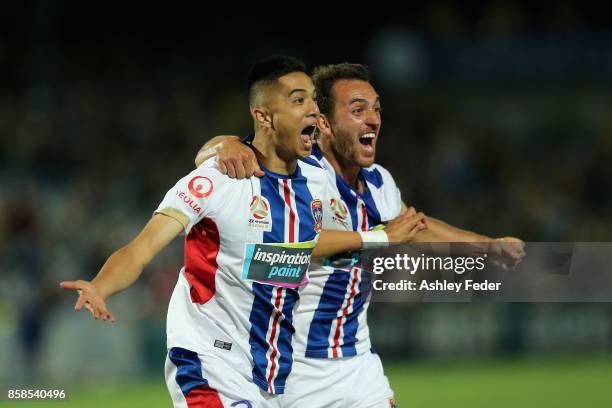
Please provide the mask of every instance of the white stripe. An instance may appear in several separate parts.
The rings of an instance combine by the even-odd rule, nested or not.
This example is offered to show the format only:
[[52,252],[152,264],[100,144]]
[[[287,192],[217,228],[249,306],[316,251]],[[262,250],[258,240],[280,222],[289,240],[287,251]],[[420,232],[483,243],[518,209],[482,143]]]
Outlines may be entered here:
[[[328,352],[328,358],[333,358],[334,339],[337,328],[337,317],[332,320],[331,328],[328,339],[328,345],[329,343]],[[339,358],[340,357],[342,353],[341,354],[341,349],[337,349]]]
[[367,217],[367,210],[365,217],[363,214],[363,210],[364,208],[368,209],[367,208],[365,203],[360,197],[357,202],[357,207],[358,221],[357,228],[360,232],[362,230],[362,226],[364,222],[364,219],[365,218],[365,223],[366,227],[365,229],[367,232],[368,228]]
[[[269,346],[266,355],[267,364],[265,377],[266,383],[268,380],[272,366],[271,355],[275,348],[277,351],[274,361],[275,361],[275,371],[268,391],[272,393],[275,392],[273,383],[278,374],[279,368],[279,362],[280,352],[278,349],[278,340],[280,332],[280,324],[284,318],[282,311],[284,304],[286,289],[281,289],[281,299],[277,310],[275,306],[277,299],[277,288],[273,288],[271,302],[274,309],[270,317],[268,324],[268,329],[266,333],[266,341]],[[276,331],[275,336],[270,344],[270,337],[272,333],[274,320],[278,314],[281,314],[276,324]]]
[[294,242],[299,242],[299,227],[300,221],[299,214],[297,208],[297,204],[295,196],[295,192],[292,186],[292,183],[289,179],[288,183],[290,190],[290,203],[291,209],[292,209],[295,216],[294,219]]
[[[355,294],[351,299],[351,303],[347,310],[347,316],[351,314],[354,309],[355,299],[360,292],[360,288],[361,274],[358,268],[351,268],[348,283],[345,292],[344,300],[336,318],[332,322],[329,339],[330,349],[328,353],[328,357],[333,357],[333,350],[335,343],[336,332],[338,328],[338,318],[340,318],[340,333],[338,339],[338,346],[336,350],[338,357],[343,357],[341,347],[344,343],[344,324],[347,322],[343,312],[349,301],[351,294],[351,289],[354,283]],[[357,278],[354,277],[355,273],[357,269]]]
[[278,179],[279,192],[282,198],[284,211],[284,233],[283,238],[284,242],[289,242],[289,219],[290,217],[289,208],[286,203],[285,198],[284,186],[283,179]]

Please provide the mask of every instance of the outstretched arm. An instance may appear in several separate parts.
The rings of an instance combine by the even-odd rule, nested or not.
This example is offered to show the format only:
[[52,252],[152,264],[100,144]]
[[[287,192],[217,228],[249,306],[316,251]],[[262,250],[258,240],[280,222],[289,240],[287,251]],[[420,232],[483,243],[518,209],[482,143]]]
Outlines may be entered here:
[[97,275],[91,282],[82,280],[60,282],[60,286],[67,290],[76,290],[80,293],[74,308],[78,311],[84,307],[88,309],[96,321],[100,316],[104,320],[115,320],[114,316],[108,311],[105,301],[112,295],[129,287],[137,280],[145,266],[182,231],[182,225],[172,218],[161,214],[153,216],[136,238],[128,244],[115,252],[109,257]]
[[196,167],[198,167],[206,160],[217,155],[219,171],[223,174],[227,174],[231,178],[243,179],[253,176],[262,177],[264,173],[259,166],[254,152],[242,142],[240,138],[236,136],[221,135],[213,138],[204,145],[197,154],[195,160]]
[[[457,228],[440,220],[433,218],[428,218],[427,229],[418,232],[414,238],[414,242],[425,242],[432,243],[439,242],[452,243],[461,242],[474,244],[474,248],[475,252],[483,253],[487,252],[491,254],[495,263],[504,269],[512,268],[522,261],[525,255],[524,248],[524,242],[517,238],[511,237],[493,238],[473,232]],[[402,211],[405,211],[406,206],[402,201]]]

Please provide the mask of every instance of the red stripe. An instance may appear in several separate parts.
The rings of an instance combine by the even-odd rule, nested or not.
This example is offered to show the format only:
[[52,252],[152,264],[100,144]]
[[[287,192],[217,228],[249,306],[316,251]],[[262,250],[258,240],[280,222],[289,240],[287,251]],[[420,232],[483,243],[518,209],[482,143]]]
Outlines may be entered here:
[[343,310],[341,316],[337,318],[337,324],[336,331],[334,337],[334,344],[332,350],[332,354],[333,358],[338,358],[338,352],[340,333],[343,318],[348,314],[348,310],[356,293],[355,287],[358,279],[358,275],[359,268],[353,268],[354,274],[349,296],[347,300],[347,304]]
[[367,229],[367,223],[366,225],[367,218],[367,214],[366,207],[364,203],[362,203],[362,225],[361,227],[362,231],[366,231]]
[[185,275],[191,287],[190,289],[191,301],[195,303],[204,304],[213,297],[216,289],[215,284],[215,277],[218,265],[216,259],[219,252],[220,244],[220,238],[219,231],[214,221],[209,218],[205,218],[193,227],[185,238],[184,255]]
[[275,303],[275,312],[276,314],[273,322],[272,329],[270,337],[269,342],[273,350],[270,356],[271,364],[270,372],[268,378],[268,389],[270,393],[273,393],[272,386],[272,380],[274,376],[276,366],[275,357],[276,359],[277,350],[274,345],[274,341],[276,334],[276,330],[278,321],[282,313],[279,309],[281,299],[282,295],[282,288],[277,288],[277,297]]
[[189,392],[185,397],[187,404],[188,408],[223,408],[223,405],[217,391],[207,385],[203,386],[197,387],[189,391]]
[[294,231],[295,215],[293,210],[291,206],[290,191],[288,183],[286,179],[283,179],[284,195],[286,205],[289,207],[290,214],[289,221],[289,242],[294,242]]

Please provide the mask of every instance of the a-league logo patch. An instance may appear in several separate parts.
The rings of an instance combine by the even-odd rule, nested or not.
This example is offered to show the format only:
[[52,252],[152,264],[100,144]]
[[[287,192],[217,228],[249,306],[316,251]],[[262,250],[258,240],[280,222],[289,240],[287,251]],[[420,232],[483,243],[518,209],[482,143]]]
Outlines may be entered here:
[[251,217],[248,221],[249,227],[266,231],[270,232],[272,227],[270,217],[270,213],[269,211],[270,207],[269,203],[265,197],[261,196],[253,196],[250,205],[250,209]]
[[265,197],[257,196],[253,196],[250,205],[251,214],[252,214],[254,218],[259,220],[264,219],[268,217],[269,205],[268,201]]
[[311,203],[311,209],[314,221],[314,229],[316,233],[317,233],[321,232],[322,228],[322,222],[323,214],[322,203],[320,199],[314,199]]
[[346,206],[342,200],[338,198],[338,199],[333,198],[330,201],[331,210],[335,213],[333,214],[341,220],[345,220],[348,214],[348,210]]

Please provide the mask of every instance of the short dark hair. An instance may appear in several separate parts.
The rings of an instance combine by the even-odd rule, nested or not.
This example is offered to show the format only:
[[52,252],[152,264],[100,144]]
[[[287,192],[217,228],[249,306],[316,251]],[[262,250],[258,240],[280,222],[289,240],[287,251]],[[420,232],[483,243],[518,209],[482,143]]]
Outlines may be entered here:
[[366,65],[344,62],[346,63],[333,64],[316,67],[313,72],[312,79],[316,89],[318,107],[320,112],[328,117],[329,121],[333,119],[333,108],[335,102],[333,92],[333,88],[336,82],[342,80],[359,80],[370,83],[371,79],[371,75],[369,70]]
[[248,77],[249,102],[252,108],[255,104],[256,99],[263,87],[275,83],[281,77],[293,72],[302,72],[306,73],[306,66],[302,61],[296,58],[287,56],[275,56],[264,59],[258,62],[252,67]]

